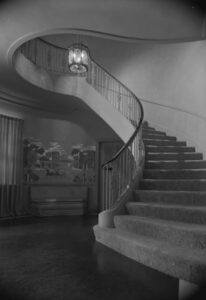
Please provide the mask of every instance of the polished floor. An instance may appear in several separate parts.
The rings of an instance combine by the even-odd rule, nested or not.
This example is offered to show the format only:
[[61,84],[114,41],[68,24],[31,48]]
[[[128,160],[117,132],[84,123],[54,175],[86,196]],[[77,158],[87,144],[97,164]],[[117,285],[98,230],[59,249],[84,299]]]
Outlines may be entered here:
[[163,300],[177,299],[177,280],[135,262],[94,241],[94,237],[92,229],[93,225],[97,223],[97,217],[49,217],[47,218],[41,218],[21,219],[14,221],[6,221],[0,223],[0,300],[45,300],[120,300]]

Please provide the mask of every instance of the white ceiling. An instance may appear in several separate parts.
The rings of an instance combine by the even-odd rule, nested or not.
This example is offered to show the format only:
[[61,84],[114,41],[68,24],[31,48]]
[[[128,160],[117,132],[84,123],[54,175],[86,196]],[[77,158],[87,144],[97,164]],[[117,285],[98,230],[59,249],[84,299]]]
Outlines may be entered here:
[[[129,45],[132,43],[141,43],[146,41],[153,42],[175,42],[193,40],[200,40],[205,38],[204,16],[197,6],[190,1],[162,0],[64,0],[17,0],[3,0],[0,5],[0,93],[6,97],[27,105],[42,107],[42,109],[53,111],[58,107],[60,113],[66,110],[69,112],[79,107],[71,96],[69,101],[67,96],[56,94],[46,91],[32,85],[21,78],[15,71],[11,63],[11,57],[14,49],[24,41],[37,36],[51,35],[52,36],[44,38],[65,48],[68,44],[68,33],[75,33],[80,32],[80,36],[89,44],[93,55],[96,59],[101,61],[100,55],[108,55],[114,43],[123,43]],[[101,51],[105,44],[106,51]]]

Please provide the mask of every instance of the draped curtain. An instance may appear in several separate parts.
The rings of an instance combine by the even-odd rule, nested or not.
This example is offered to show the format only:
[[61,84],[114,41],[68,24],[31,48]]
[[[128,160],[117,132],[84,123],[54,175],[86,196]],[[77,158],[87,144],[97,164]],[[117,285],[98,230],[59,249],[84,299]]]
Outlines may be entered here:
[[26,206],[24,202],[23,195],[23,185],[22,181],[23,175],[22,138],[23,124],[23,120],[13,118],[1,115],[0,116],[0,217],[9,217],[21,215],[25,214],[26,210]]

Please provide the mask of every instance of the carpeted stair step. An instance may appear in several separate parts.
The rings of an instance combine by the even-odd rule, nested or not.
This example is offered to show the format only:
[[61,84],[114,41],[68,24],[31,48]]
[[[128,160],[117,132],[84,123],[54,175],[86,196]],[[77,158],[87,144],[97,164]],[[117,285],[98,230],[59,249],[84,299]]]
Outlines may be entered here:
[[152,190],[136,190],[133,195],[134,201],[141,202],[159,203],[166,204],[176,204],[183,205],[202,206],[206,206],[206,191],[172,191]]
[[182,153],[189,152],[195,152],[195,148],[193,147],[189,147],[173,146],[155,146],[149,145],[145,146],[145,148],[146,153],[147,152],[156,153],[162,153],[160,152],[169,153],[179,153],[180,151],[180,153],[184,152]]
[[191,160],[179,161],[156,161],[149,160],[145,161],[145,168],[148,169],[202,169],[206,168],[206,161],[200,160],[195,161]]
[[157,130],[153,127],[148,126],[148,127],[143,126],[142,129],[142,131],[152,131],[153,132]]
[[206,169],[199,169],[201,170],[195,169],[185,169],[187,170],[182,169],[178,170],[174,170],[170,169],[171,170],[159,169],[154,170],[146,169],[145,169],[143,173],[143,178],[150,179],[206,179]]
[[149,267],[170,275],[174,277],[184,279],[184,280],[198,284],[205,280],[206,276],[206,251],[197,249],[189,249],[186,247],[171,246],[171,244],[160,240],[119,230],[112,228],[102,228],[97,225],[94,229],[95,236],[97,241],[130,258]]
[[166,220],[172,220],[180,222],[185,222],[199,224],[206,224],[206,206],[184,206],[176,204],[177,205],[168,204],[154,203],[132,202],[128,202],[126,205],[127,210],[129,214],[138,216],[158,218]]
[[166,136],[166,133],[161,131],[153,130],[144,129],[142,130],[143,136],[144,139],[144,136],[149,134],[150,135],[155,135],[153,136],[160,135]]
[[176,137],[172,136],[169,136],[161,134],[146,133],[144,134],[143,135],[143,140],[146,139],[159,140],[172,141],[170,140],[175,141],[176,141]]
[[181,179],[174,180],[170,179],[162,179],[164,180],[158,179],[144,179],[140,181],[140,189],[147,190],[145,189],[152,190],[164,190],[191,191],[206,191],[206,180],[204,179],[197,179],[199,180],[193,179],[189,179],[185,180]]
[[186,141],[177,141],[176,137],[168,136],[165,132],[159,131],[149,127],[148,122],[144,122],[143,131],[143,139],[146,151],[143,178],[139,183],[139,189],[134,191],[133,202],[126,203],[126,208],[128,215],[115,216],[114,219],[115,228],[102,228],[96,225],[94,229],[96,240],[133,259],[150,267],[177,278],[200,284],[206,279],[206,168],[206,164],[201,153],[196,153],[194,147],[187,147]]
[[147,152],[146,155],[146,160],[199,160],[203,159],[203,157],[202,153],[195,153],[197,152],[191,153],[155,153]]
[[167,220],[166,221],[161,219],[149,218],[142,217],[129,215],[122,215],[120,216],[115,216],[114,221],[115,227],[119,230],[121,230],[136,234],[154,238],[168,242],[172,243],[172,245],[181,246],[186,246],[190,248],[206,249],[206,225],[192,224]]
[[149,145],[158,146],[186,146],[186,142],[182,141],[165,140],[160,140],[148,139],[144,139],[144,144],[145,146]]

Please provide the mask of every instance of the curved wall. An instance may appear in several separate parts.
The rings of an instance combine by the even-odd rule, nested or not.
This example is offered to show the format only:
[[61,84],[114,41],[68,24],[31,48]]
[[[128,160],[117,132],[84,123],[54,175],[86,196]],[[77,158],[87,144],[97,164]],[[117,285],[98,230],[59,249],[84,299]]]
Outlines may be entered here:
[[[196,146],[198,150],[202,152],[206,155],[206,82],[206,41],[193,42],[174,44],[132,44],[128,45],[123,43],[118,45],[113,43],[112,54],[105,57],[101,56],[101,64],[105,66],[111,73],[126,85],[141,99],[150,101],[155,103],[143,102],[146,118],[158,127],[168,130],[181,139],[185,139],[190,143]],[[161,105],[153,105],[156,103]]]

